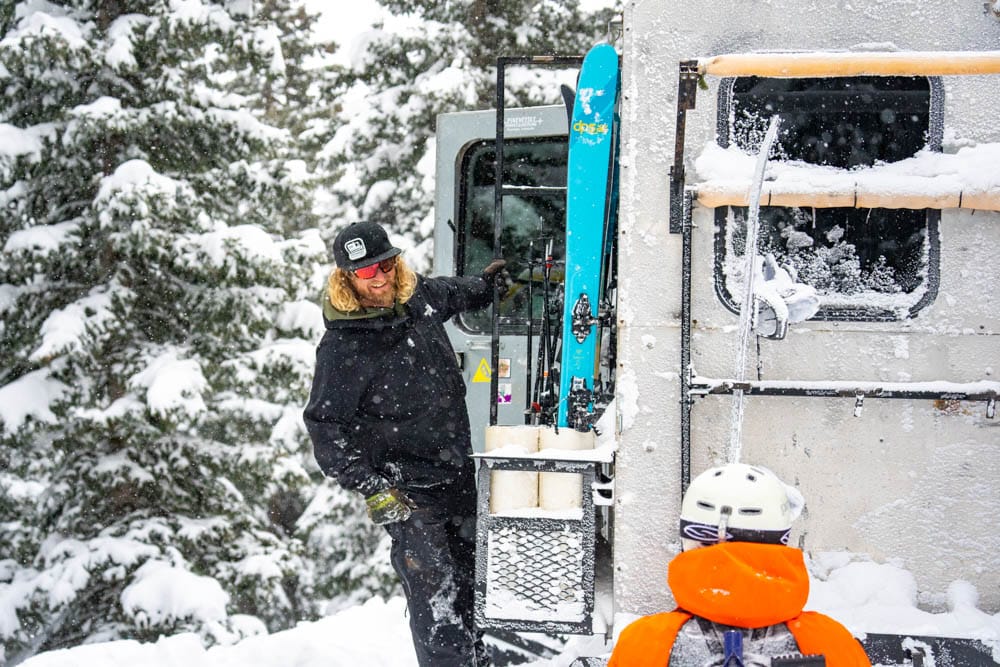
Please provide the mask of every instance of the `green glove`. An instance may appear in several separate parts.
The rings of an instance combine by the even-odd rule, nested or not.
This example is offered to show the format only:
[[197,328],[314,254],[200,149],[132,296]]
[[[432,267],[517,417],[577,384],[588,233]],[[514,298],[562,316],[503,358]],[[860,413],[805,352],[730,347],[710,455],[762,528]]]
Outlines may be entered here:
[[407,520],[416,506],[404,493],[395,488],[391,488],[366,497],[367,512],[370,519],[375,525],[382,525]]

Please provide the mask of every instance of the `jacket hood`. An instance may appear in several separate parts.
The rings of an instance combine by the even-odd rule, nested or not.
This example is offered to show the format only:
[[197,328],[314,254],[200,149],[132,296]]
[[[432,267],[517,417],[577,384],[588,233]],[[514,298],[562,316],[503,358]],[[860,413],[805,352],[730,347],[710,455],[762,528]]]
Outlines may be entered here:
[[737,542],[726,542],[681,553],[670,562],[668,574],[668,583],[679,608],[717,623],[745,628],[758,628],[785,622],[800,615],[808,597],[809,581],[801,551],[784,545]]
[[326,329],[357,328],[372,330],[380,330],[396,326],[410,320],[409,304],[402,304],[397,301],[392,307],[366,308],[362,306],[357,311],[347,312],[335,309],[324,293],[322,300],[323,321]]
[[397,302],[391,307],[379,307],[367,308],[362,306],[357,311],[347,312],[336,309],[325,295],[322,299],[322,305],[324,320],[328,324],[334,321],[356,321],[390,317],[394,319],[405,318],[407,314],[405,306]]

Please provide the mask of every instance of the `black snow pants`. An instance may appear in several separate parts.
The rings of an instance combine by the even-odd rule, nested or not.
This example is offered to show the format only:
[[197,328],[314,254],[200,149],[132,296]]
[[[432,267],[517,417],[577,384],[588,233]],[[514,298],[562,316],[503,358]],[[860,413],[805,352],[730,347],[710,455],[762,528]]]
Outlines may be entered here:
[[402,583],[406,597],[410,619],[410,627],[420,667],[473,667],[487,664],[481,633],[477,632],[474,623],[475,533],[475,497],[463,493],[458,498],[451,496],[445,501],[433,502],[425,498],[414,499],[418,507],[407,521],[384,526],[392,538],[391,562]]

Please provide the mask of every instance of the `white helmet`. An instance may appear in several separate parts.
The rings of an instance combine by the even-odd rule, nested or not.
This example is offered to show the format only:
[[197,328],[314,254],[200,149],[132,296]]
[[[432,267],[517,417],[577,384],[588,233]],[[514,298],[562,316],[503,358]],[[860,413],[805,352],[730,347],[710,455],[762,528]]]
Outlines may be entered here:
[[754,542],[776,544],[787,544],[792,523],[801,512],[804,502],[798,490],[785,484],[771,471],[762,467],[735,463],[708,469],[691,482],[683,500],[680,521],[680,533],[684,550],[726,541]]

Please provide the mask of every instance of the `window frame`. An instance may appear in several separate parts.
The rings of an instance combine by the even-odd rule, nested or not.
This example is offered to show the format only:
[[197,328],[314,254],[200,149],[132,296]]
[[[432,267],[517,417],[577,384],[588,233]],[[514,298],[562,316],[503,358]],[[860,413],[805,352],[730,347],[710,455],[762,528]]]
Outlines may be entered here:
[[[454,270],[456,276],[466,275],[466,256],[468,251],[470,232],[470,208],[467,204],[473,184],[469,176],[471,161],[484,150],[495,154],[495,138],[482,138],[464,145],[456,160],[458,167],[455,172],[455,219]],[[567,145],[566,161],[562,165],[562,171],[566,172],[568,160],[567,134],[551,134],[526,137],[505,138],[505,163],[510,157],[510,147],[535,144]],[[527,335],[528,317],[505,315],[500,318],[501,333],[505,335]],[[454,318],[455,325],[462,331],[471,335],[488,335],[491,331],[488,326],[479,327],[470,318],[474,313],[462,313]],[[554,192],[539,192],[531,197],[563,197],[563,217],[559,226],[559,233],[563,238],[563,248],[565,241],[565,191],[560,195]],[[540,334],[542,325],[542,316],[531,313],[532,334]],[[494,213],[490,211],[491,220]],[[540,253],[541,249],[535,248]]]
[[[905,308],[905,316],[900,314],[904,308],[890,308],[873,305],[846,306],[838,304],[822,304],[818,312],[810,319],[830,321],[889,322],[912,318],[936,299],[940,282],[940,210],[926,209],[923,229],[925,234],[924,249],[926,263],[921,267],[923,274],[923,293],[916,303]],[[725,269],[728,246],[728,221],[732,207],[722,206],[714,210],[713,279],[715,291],[722,304],[731,312],[739,313],[741,302],[728,291]],[[925,149],[941,152],[943,139],[944,87],[942,77],[922,77],[928,81],[929,97]],[[718,91],[718,110],[716,118],[716,140],[723,149],[729,146],[734,108],[734,87],[738,77],[726,77],[720,80]]]

